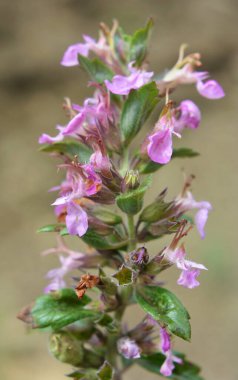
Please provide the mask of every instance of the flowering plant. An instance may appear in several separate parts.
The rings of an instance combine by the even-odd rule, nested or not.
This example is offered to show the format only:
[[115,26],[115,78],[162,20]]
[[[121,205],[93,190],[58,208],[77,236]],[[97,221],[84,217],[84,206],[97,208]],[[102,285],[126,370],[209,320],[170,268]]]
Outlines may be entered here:
[[[46,250],[43,254],[57,254],[60,261],[60,267],[49,271],[47,275],[49,282],[45,289],[45,295],[41,296],[31,306],[24,308],[18,316],[33,328],[50,330],[50,351],[58,360],[72,365],[74,369],[68,376],[75,379],[100,380],[120,379],[123,373],[134,364],[165,377],[177,380],[201,380],[199,367],[188,361],[183,354],[173,351],[172,346],[175,335],[189,342],[191,333],[188,312],[178,298],[166,288],[159,278],[160,273],[174,266],[180,271],[177,284],[192,290],[199,285],[198,276],[206,267],[188,259],[184,241],[194,224],[202,239],[206,236],[204,230],[211,206],[209,202],[195,200],[190,190],[193,175],[187,178],[179,195],[171,200],[167,201],[167,190],[163,190],[148,206],[143,206],[144,196],[152,181],[152,174],[177,157],[193,157],[199,154],[188,148],[173,149],[173,140],[181,137],[186,129],[197,130],[201,120],[201,114],[197,105],[191,100],[184,100],[177,106],[170,98],[179,85],[194,83],[201,96],[211,99],[223,98],[224,94],[222,87],[215,81],[208,79],[208,72],[196,70],[201,66],[200,54],[196,53],[185,56],[185,45],[180,48],[178,61],[171,69],[160,75],[148,70],[147,55],[148,42],[153,23],[150,19],[145,27],[136,31],[133,35],[126,34],[115,20],[111,30],[104,24],[100,25],[99,40],[84,35],[84,42],[72,45],[64,53],[61,64],[65,66],[78,65],[90,75],[89,85],[93,92],[92,97],[85,100],[82,106],[65,99],[64,107],[70,121],[64,126],[56,126],[58,133],[54,138],[44,133],[40,138],[41,150],[49,153],[60,160],[59,168],[66,172],[65,180],[51,190],[59,193],[53,204],[57,223],[41,227],[40,232],[56,232],[57,247]],[[132,329],[124,323],[123,316],[128,307],[136,304],[145,312],[144,318]],[[157,121],[138,146],[131,144],[152,113],[157,113]],[[161,238],[166,235],[171,235],[171,242],[153,255],[146,247],[149,241]],[[87,253],[78,252],[66,244],[67,235],[74,235],[88,245]],[[77,270],[80,275],[71,276],[71,283],[67,288],[66,275]],[[196,209],[194,220],[188,213]]]

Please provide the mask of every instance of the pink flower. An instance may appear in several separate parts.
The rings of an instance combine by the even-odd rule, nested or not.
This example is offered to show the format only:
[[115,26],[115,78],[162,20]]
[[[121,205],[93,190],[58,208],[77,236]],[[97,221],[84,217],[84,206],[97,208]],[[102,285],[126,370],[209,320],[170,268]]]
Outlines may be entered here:
[[69,233],[69,234],[74,235],[82,236],[87,232],[88,226],[88,219],[87,214],[77,203],[73,202],[68,202],[67,206],[66,226]]
[[65,284],[64,278],[68,273],[74,269],[75,269],[79,268],[80,264],[80,259],[84,256],[83,254],[74,252],[66,257],[62,255],[59,256],[61,267],[50,270],[47,274],[46,277],[51,280],[50,284],[45,288],[44,293],[48,293],[52,291],[56,291],[62,288],[66,287],[66,282]]
[[181,285],[187,288],[191,289],[200,285],[200,284],[196,279],[196,277],[200,274],[200,270],[207,270],[207,269],[204,265],[196,263],[192,261],[185,259],[186,254],[185,250],[184,245],[179,246],[181,247],[176,247],[173,249],[169,248],[165,249],[164,256],[169,262],[176,265],[178,269],[182,270],[181,274],[177,282],[178,285]]
[[62,126],[58,125],[57,124],[56,129],[59,130],[59,134],[54,137],[52,137],[45,133],[40,136],[38,141],[40,145],[41,144],[51,144],[62,141],[64,138],[63,132],[65,128]]
[[130,72],[130,76],[117,75],[113,77],[112,82],[105,80],[105,84],[108,90],[113,93],[115,94],[122,95],[128,95],[131,90],[133,89],[137,89],[149,82],[154,74],[153,72],[147,72],[143,70],[139,70],[135,68],[131,67],[133,63],[130,63],[128,67]]
[[180,276],[177,282],[177,284],[187,288],[192,289],[200,285],[199,281],[196,280],[200,273],[200,270],[198,269],[188,269],[182,271]]
[[94,39],[89,36],[85,35],[83,36],[84,42],[85,43],[79,43],[71,45],[67,48],[65,52],[61,61],[61,65],[66,66],[74,66],[79,64],[78,58],[78,54],[88,57],[90,49],[93,52],[108,63],[111,63],[111,50],[109,46],[106,41],[105,37],[101,34],[97,43],[95,39]]
[[[195,103],[190,100],[185,100],[180,103],[180,105],[174,111],[175,117],[174,126],[174,130],[179,133],[185,128],[187,127],[188,128],[195,129],[199,126],[201,119],[201,113],[199,109]],[[178,115],[177,117],[175,116]]]
[[157,163],[163,164],[167,164],[170,160],[172,155],[173,148],[172,150],[172,133],[170,129],[165,129],[163,130],[159,130],[157,131],[153,134],[149,136],[149,143],[147,147],[147,151],[149,156],[151,160]]
[[170,336],[165,328],[161,327],[160,330],[160,337],[161,351],[164,353],[171,349],[171,345]]
[[172,354],[172,351],[169,351],[165,354],[166,358],[163,364],[160,369],[160,372],[163,376],[168,377],[172,375],[173,370],[175,367],[173,363],[176,362],[174,363],[182,364],[182,359]]
[[205,82],[203,82],[199,80],[197,83],[196,87],[197,89],[200,94],[201,95],[209,99],[219,99],[224,97],[225,95],[224,91],[222,87],[217,81],[213,80],[209,80]]
[[118,351],[121,354],[126,358],[129,359],[133,359],[140,358],[141,355],[140,354],[141,350],[139,346],[137,345],[135,341],[127,337],[126,337],[119,339],[117,343]]
[[198,231],[202,239],[206,238],[205,237],[205,233],[204,229],[207,221],[209,212],[213,209],[210,203],[206,201],[202,201],[198,202],[194,199],[191,192],[187,191],[185,195],[186,196],[178,197],[176,201],[176,202],[179,207],[179,211],[184,213],[185,212],[189,210],[195,209],[199,209],[195,216],[195,223]]
[[183,360],[179,358],[172,354],[171,341],[170,335],[168,333],[166,329],[166,328],[161,327],[160,330],[160,341],[161,351],[166,357],[166,358],[160,369],[160,373],[166,377],[171,376],[172,372],[175,367],[173,363],[174,362],[181,364]]

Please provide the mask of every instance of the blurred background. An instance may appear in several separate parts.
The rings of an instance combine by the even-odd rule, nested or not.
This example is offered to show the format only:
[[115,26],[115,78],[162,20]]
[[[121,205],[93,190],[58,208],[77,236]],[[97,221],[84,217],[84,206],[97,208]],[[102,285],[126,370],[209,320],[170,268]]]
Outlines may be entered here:
[[[1,48],[0,71],[0,98],[1,131],[0,148],[1,170],[1,272],[0,281],[1,303],[0,378],[6,380],[61,380],[71,369],[49,356],[47,349],[47,334],[35,332],[29,334],[22,323],[16,319],[17,312],[41,293],[46,283],[44,276],[48,269],[59,265],[55,257],[42,258],[40,251],[55,245],[54,235],[38,235],[34,232],[41,226],[55,221],[50,204],[55,197],[46,190],[60,182],[60,175],[56,173],[55,162],[44,154],[38,152],[37,138],[43,132],[54,134],[55,125],[65,121],[61,105],[64,96],[68,96],[79,105],[89,89],[85,89],[86,77],[79,68],[64,68],[58,64],[67,45],[81,41],[82,33],[97,37],[98,22],[103,21],[110,24],[113,18],[117,18],[125,30],[130,33],[144,24],[149,15],[155,19],[155,27],[151,42],[150,62],[152,69],[158,72],[172,66],[176,61],[180,44],[186,42],[190,47],[189,52],[200,51],[203,57],[204,69],[210,71],[213,77],[223,85],[227,96],[223,100],[209,101],[199,96],[193,86],[184,87],[175,94],[176,101],[191,97],[201,108],[203,119],[200,129],[184,133],[182,144],[200,152],[202,156],[189,160],[176,160],[159,172],[154,181],[154,189],[147,194],[147,199],[153,199],[155,192],[168,186],[171,198],[180,191],[183,180],[182,171],[197,175],[192,188],[197,200],[209,200],[214,206],[207,227],[207,238],[202,242],[194,230],[187,244],[190,258],[207,266],[210,270],[201,276],[201,286],[192,291],[176,286],[177,271],[172,269],[166,286],[178,295],[190,312],[192,319],[192,343],[176,342],[176,348],[185,351],[192,360],[203,365],[203,375],[208,380],[236,380],[238,376],[237,364],[238,316],[237,289],[237,166],[237,89],[238,73],[237,28],[238,0],[129,0],[74,0],[8,1],[0,0],[0,36]],[[144,375],[149,380],[158,377],[135,367],[126,375],[128,380]],[[161,242],[151,245],[151,250],[154,254],[161,249]]]

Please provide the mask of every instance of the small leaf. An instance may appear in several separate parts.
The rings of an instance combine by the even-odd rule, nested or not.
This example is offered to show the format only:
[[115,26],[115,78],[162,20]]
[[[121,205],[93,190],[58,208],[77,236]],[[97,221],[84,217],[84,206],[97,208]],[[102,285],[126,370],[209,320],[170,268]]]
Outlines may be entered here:
[[47,225],[42,227],[37,230],[38,233],[47,232],[60,232],[65,228],[65,224],[57,223],[59,224],[53,224]]
[[122,220],[121,216],[111,211],[104,207],[97,207],[93,210],[93,214],[99,219],[105,223],[109,225],[114,225],[119,224],[123,221]]
[[189,148],[177,148],[179,149],[174,149],[173,152],[172,158],[190,158],[194,157],[199,156],[199,153]]
[[85,145],[79,142],[71,141],[67,141],[69,142],[61,142],[47,145],[43,145],[40,149],[40,151],[51,153],[52,152],[57,152],[62,154],[66,154],[70,156],[72,158],[77,155],[79,162],[83,163],[87,163],[92,153],[91,149]]
[[133,283],[134,275],[135,274],[133,270],[132,269],[127,267],[123,264],[119,270],[114,274],[112,276],[118,280],[119,285],[120,285],[124,286],[129,285]]
[[148,176],[137,189],[128,191],[128,192],[120,194],[116,199],[116,202],[119,208],[124,212],[131,215],[136,214],[140,211],[143,205],[143,201],[146,190],[147,190],[151,183],[151,178],[152,177]]
[[130,61],[135,61],[136,65],[140,66],[143,62],[146,56],[147,52],[147,47],[149,39],[153,25],[153,21],[151,18],[147,23],[145,27],[136,31],[131,38],[130,43]]
[[89,75],[93,81],[95,81],[99,83],[103,83],[105,79],[110,80],[111,80],[114,75],[113,71],[110,70],[100,59],[96,58],[95,58],[91,60],[81,55],[78,55],[79,62],[80,64],[85,70]]
[[81,369],[83,370],[78,370],[71,373],[66,376],[72,378],[75,380],[81,379],[82,380],[98,380],[98,379],[97,375],[96,370],[91,369],[85,370]]
[[106,361],[105,361],[98,371],[97,374],[98,378],[101,380],[112,380],[114,371],[110,364]]
[[77,297],[73,289],[62,289],[62,290],[45,295],[42,296],[37,299],[33,307],[31,312],[33,319],[33,327],[42,328],[50,327],[57,330],[65,326],[81,319],[88,318],[98,318],[100,314],[92,310],[84,309],[84,306],[88,304],[91,300],[88,296],[84,295],[84,296],[80,301]]
[[[168,379],[175,380],[204,380],[200,375],[199,377],[200,369],[198,366],[193,363],[186,360],[184,355],[174,352],[175,355],[179,357],[183,360],[183,364],[178,364],[174,363],[175,367],[172,374]],[[147,370],[160,375],[161,377],[160,369],[165,359],[164,355],[160,353],[156,353],[146,356],[144,355],[139,359],[135,362]]]
[[80,238],[88,245],[100,250],[111,250],[121,248],[126,246],[128,242],[123,243],[123,241],[118,241],[117,237],[114,235],[108,235],[106,239],[105,236],[100,235],[95,231],[94,230],[89,228],[86,233]]
[[185,340],[190,340],[191,334],[191,329],[189,321],[190,317],[186,309],[175,295],[171,292],[161,287],[153,286],[139,286],[136,291],[136,298],[138,303],[142,308],[145,311],[149,314],[156,320],[161,323],[166,325],[169,331]]
[[[142,162],[139,164],[137,169],[139,170],[140,174],[149,174],[154,172],[158,170],[164,166],[165,165],[159,164],[150,160]],[[195,157],[199,155],[199,153],[189,148],[178,148],[180,149],[175,149],[173,150],[172,159],[177,158],[191,158]]]
[[134,138],[148,118],[152,112],[159,101],[158,90],[155,82],[151,82],[141,87],[137,90],[131,90],[126,101],[125,102],[122,110],[120,126],[122,134],[124,140],[124,144],[128,145],[133,138]]

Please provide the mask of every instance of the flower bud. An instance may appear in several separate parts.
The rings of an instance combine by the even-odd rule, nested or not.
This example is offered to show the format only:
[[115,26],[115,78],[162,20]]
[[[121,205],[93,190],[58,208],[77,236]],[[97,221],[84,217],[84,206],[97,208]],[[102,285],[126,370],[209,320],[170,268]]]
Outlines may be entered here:
[[144,247],[140,247],[140,248],[133,251],[129,254],[131,263],[138,265],[142,265],[148,263],[149,259],[149,255],[147,249]]
[[122,182],[122,192],[125,192],[129,190],[133,190],[139,187],[140,183],[139,177],[139,173],[136,169],[136,171],[132,170],[128,170]]
[[70,364],[74,366],[79,366],[83,363],[84,355],[83,347],[82,343],[66,332],[62,332],[54,333],[50,336],[49,347],[50,352],[52,353],[55,358],[62,362]]

